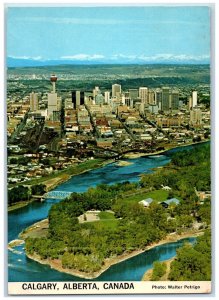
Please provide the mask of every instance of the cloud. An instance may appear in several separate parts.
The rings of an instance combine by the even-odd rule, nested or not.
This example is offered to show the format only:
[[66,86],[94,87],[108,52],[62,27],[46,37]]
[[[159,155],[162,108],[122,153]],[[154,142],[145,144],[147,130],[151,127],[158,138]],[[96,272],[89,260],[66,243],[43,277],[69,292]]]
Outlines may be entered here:
[[208,55],[188,55],[182,54],[178,55],[165,53],[166,54],[158,54],[149,56],[147,55],[141,54],[143,55],[129,55],[119,54],[115,54],[110,58],[113,60],[124,60],[131,61],[154,62],[181,62],[198,61],[196,62],[203,61],[208,61],[210,60],[210,56]]
[[133,60],[137,58],[137,56],[135,55],[128,55],[120,54],[116,54],[114,55],[110,58],[115,60],[120,59],[128,59]]
[[10,58],[17,59],[32,60],[42,60],[42,57],[40,56],[33,57],[27,56],[13,56],[9,55]]
[[209,60],[210,58],[210,56],[208,55],[188,55],[182,54],[178,55],[170,54],[159,54],[152,56],[148,56],[142,55],[138,57],[140,60],[147,61],[176,61],[180,62],[187,61],[198,61]]
[[[210,55],[204,54],[206,55],[199,55],[173,54],[167,53],[151,55],[147,55],[143,54],[139,55],[131,54],[124,54],[120,53],[118,54],[114,54],[110,56],[105,56],[102,54],[86,54],[82,53],[78,54],[61,56],[60,58],[53,59],[56,60],[81,61],[81,62],[85,61],[96,62],[129,63],[201,63],[205,62],[210,63]],[[51,59],[42,58],[42,56],[37,56],[33,57],[29,56],[10,56],[9,54],[9,58],[26,60],[43,61],[50,61]]]
[[97,54],[90,55],[88,54],[75,54],[77,55],[67,56],[62,56],[61,59],[74,60],[82,60],[80,61],[89,60],[93,60],[104,59],[105,57],[105,56]]

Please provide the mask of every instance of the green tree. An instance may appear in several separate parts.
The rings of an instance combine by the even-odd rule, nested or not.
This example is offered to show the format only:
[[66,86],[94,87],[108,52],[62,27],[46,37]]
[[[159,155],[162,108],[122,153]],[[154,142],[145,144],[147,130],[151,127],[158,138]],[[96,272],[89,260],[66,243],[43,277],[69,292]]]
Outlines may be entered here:
[[10,164],[17,164],[18,160],[17,158],[13,157],[10,159]]
[[37,184],[39,185],[33,185],[31,186],[32,194],[35,195],[43,195],[46,191],[46,185],[42,184]]
[[169,276],[169,280],[184,281],[200,281],[211,280],[211,243],[210,232],[206,231],[205,234],[197,239],[197,242],[194,247],[190,244],[184,244],[184,246],[178,249],[176,258],[171,264]]
[[17,202],[29,200],[30,196],[31,196],[31,192],[30,192],[29,188],[21,185],[18,186],[13,188],[9,190],[8,191],[8,204],[10,205]]
[[157,281],[161,279],[161,277],[165,275],[167,268],[167,266],[165,262],[161,262],[157,261],[153,263],[153,272],[151,277],[151,281]]

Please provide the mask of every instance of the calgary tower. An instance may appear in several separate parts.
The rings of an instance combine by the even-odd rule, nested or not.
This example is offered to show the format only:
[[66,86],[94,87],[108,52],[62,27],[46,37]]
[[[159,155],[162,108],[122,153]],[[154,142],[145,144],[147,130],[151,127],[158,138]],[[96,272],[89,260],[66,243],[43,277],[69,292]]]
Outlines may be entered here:
[[56,86],[57,76],[53,74],[52,76],[51,74],[50,80],[52,84],[53,87],[52,92],[53,93],[57,92],[56,91],[55,84]]

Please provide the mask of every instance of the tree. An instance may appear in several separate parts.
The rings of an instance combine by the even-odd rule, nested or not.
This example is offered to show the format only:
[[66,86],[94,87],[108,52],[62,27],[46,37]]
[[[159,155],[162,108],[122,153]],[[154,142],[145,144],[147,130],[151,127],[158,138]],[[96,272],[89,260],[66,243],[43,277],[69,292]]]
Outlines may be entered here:
[[10,164],[17,164],[18,160],[17,158],[13,157],[10,159]]
[[154,262],[153,267],[153,272],[151,277],[151,281],[156,281],[160,280],[162,276],[166,273],[167,267],[166,263],[165,262],[161,262],[158,261]]
[[31,193],[28,187],[27,187],[20,185],[18,186],[13,188],[8,191],[8,204],[10,205],[17,202],[29,200]]
[[197,242],[194,247],[190,244],[184,244],[184,246],[178,249],[176,258],[171,264],[169,276],[169,280],[184,281],[196,281],[211,280],[211,245],[210,232],[206,230],[205,234],[197,239]]
[[198,218],[199,218],[201,222],[205,222],[208,226],[211,222],[211,208],[210,201],[208,200],[206,200],[203,205],[200,206],[197,213],[198,214]]
[[32,194],[35,195],[43,195],[46,191],[46,185],[42,184],[37,184],[39,185],[35,185],[31,186]]
[[18,163],[21,165],[26,165],[30,160],[30,158],[26,157],[21,157],[18,159]]

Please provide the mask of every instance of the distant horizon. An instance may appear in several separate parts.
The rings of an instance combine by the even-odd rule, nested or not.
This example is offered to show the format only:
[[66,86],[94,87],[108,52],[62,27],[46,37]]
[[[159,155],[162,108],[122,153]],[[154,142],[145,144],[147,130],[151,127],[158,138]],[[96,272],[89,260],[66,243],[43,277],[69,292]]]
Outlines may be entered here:
[[76,61],[61,61],[57,60],[37,61],[25,59],[24,60],[14,59],[8,63],[11,57],[7,57],[7,61],[6,66],[8,68],[36,68],[40,67],[71,66],[102,66],[100,65],[109,66],[120,66],[137,65],[141,66],[148,65],[146,66],[161,65],[172,65],[181,66],[186,65],[184,66],[201,65],[209,65],[210,67],[211,62],[92,62],[86,61],[82,62]]

